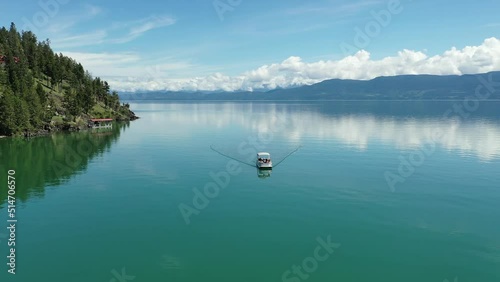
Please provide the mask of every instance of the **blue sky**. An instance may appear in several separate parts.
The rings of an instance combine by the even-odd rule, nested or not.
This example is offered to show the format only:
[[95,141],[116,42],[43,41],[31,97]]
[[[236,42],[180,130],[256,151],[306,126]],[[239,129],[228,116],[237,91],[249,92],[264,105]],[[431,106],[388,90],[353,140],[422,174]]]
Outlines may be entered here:
[[[139,89],[206,90],[223,89],[227,90],[269,88],[311,83],[330,78],[349,78],[368,79],[374,76],[407,73],[464,73],[498,69],[500,65],[495,58],[500,37],[500,0],[486,0],[478,4],[472,1],[388,0],[329,0],[307,1],[301,0],[271,1],[255,0],[129,1],[20,0],[3,2],[0,24],[7,26],[13,21],[19,29],[33,29],[40,39],[50,38],[54,49],[75,58],[94,74],[110,80],[115,88],[121,90],[135,90]],[[390,15],[390,20],[385,22],[377,19],[374,14]],[[364,32],[366,41],[356,41],[360,30]],[[459,51],[450,58],[446,52],[454,47]],[[400,65],[408,65],[408,59],[413,67],[409,69]],[[466,46],[476,47],[471,52]],[[340,74],[334,68],[344,70]],[[439,60],[431,59],[439,55]]]

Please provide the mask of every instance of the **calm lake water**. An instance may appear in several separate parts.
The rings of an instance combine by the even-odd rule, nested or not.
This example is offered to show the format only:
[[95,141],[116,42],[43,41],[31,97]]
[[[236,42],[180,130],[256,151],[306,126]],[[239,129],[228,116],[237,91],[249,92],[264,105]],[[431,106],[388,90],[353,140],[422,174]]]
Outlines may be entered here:
[[[478,110],[442,117],[454,104],[441,102],[318,102],[279,104],[249,103],[132,103],[131,107],[142,119],[127,124],[115,125],[112,131],[59,134],[39,139],[0,139],[0,254],[0,281],[98,282],[191,281],[233,282],[238,281],[382,281],[387,282],[500,281],[500,102],[482,102]],[[16,170],[16,243],[16,276],[7,273],[7,173],[8,169]],[[256,151],[270,151],[275,167],[271,172],[260,172],[252,165]]]

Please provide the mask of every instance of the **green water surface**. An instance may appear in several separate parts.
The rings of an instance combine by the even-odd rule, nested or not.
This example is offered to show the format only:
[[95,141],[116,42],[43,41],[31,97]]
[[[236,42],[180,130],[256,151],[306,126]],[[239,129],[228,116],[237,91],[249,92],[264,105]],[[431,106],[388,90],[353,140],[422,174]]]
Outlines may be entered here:
[[[240,281],[348,281],[385,282],[500,281],[500,103],[489,102],[465,118],[443,119],[442,114],[452,106],[448,103],[323,102],[280,104],[241,103],[132,103],[131,107],[142,118],[128,124],[115,124],[112,130],[54,135],[31,139],[0,138],[0,281],[94,282],[195,281],[233,282]],[[16,170],[16,275],[7,274],[8,231],[7,170]],[[252,164],[256,151],[268,151],[277,165],[270,173],[259,172]],[[242,162],[234,161],[211,150],[211,146],[218,151]],[[300,147],[298,151],[282,161],[289,153]]]

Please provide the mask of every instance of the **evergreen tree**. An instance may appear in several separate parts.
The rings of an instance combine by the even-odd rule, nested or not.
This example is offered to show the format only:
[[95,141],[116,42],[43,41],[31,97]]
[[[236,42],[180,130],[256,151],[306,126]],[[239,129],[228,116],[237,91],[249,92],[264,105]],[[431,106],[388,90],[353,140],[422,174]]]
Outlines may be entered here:
[[15,132],[17,128],[15,117],[14,98],[10,90],[3,91],[3,89],[0,93],[0,134],[5,134],[9,135]]
[[47,94],[44,90],[41,84],[38,83],[36,86],[35,92],[38,97],[39,100],[42,106],[45,106],[47,101]]
[[[13,22],[8,29],[4,27],[0,28],[0,135],[8,135],[41,128],[50,121],[55,113],[56,107],[64,114],[70,115],[73,117],[89,115],[96,103],[104,103],[106,107],[110,108],[116,112],[125,111],[125,106],[120,105],[119,98],[116,92],[110,93],[110,85],[98,77],[94,78],[81,64],[72,59],[61,54],[55,54],[51,48],[49,39],[40,42],[32,31],[19,32]],[[60,109],[62,101],[64,109]]]

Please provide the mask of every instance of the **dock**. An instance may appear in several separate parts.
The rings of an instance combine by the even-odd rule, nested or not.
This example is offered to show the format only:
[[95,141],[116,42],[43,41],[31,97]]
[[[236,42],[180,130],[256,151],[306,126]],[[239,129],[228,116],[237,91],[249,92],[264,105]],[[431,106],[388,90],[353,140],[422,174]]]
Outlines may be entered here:
[[100,119],[90,119],[89,122],[89,127],[93,129],[111,129],[112,127],[112,125],[113,119],[109,118],[104,118]]

